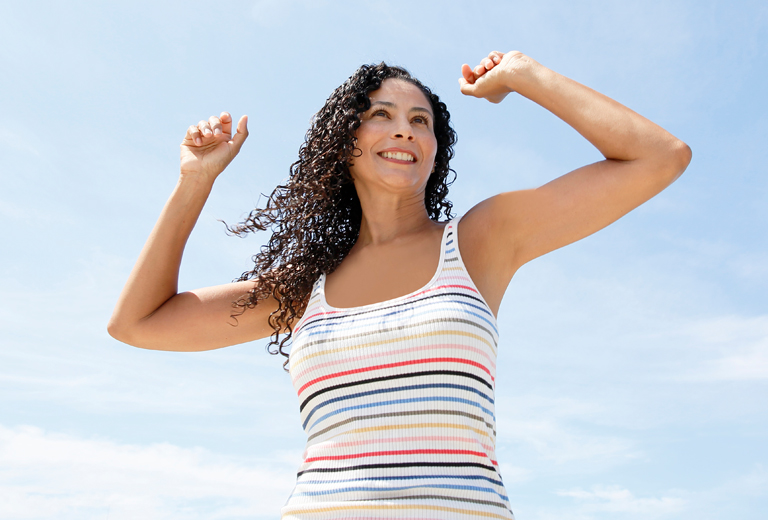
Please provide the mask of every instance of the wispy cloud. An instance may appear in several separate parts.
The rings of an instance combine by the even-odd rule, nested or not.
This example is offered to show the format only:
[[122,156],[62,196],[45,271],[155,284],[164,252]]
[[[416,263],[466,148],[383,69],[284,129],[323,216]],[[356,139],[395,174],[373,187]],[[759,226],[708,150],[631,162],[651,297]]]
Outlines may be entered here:
[[699,364],[680,374],[681,380],[701,382],[767,380],[768,376],[768,315],[749,317],[731,315],[693,322],[686,325],[683,330],[688,334],[703,359]]
[[93,518],[162,520],[183,517],[188,519],[235,518],[275,518],[290,493],[296,470],[287,460],[297,461],[297,454],[276,453],[268,460],[237,460],[198,448],[183,448],[169,444],[136,445],[119,443],[104,439],[89,439],[49,432],[30,426],[11,428],[0,426],[0,483],[3,505],[0,518],[17,519],[88,519]]
[[526,453],[535,452],[538,459],[537,464],[543,472],[552,471],[552,465],[560,466],[572,463],[578,463],[579,471],[586,471],[618,465],[640,456],[639,450],[631,439],[608,435],[598,430],[575,426],[577,419],[584,424],[606,412],[598,405],[569,398],[556,399],[533,395],[525,395],[515,399],[512,404],[498,406],[498,441],[516,453]]
[[631,491],[620,486],[599,486],[592,486],[590,491],[579,489],[560,491],[556,493],[560,496],[571,497],[576,500],[578,509],[584,512],[597,512],[626,513],[648,515],[643,518],[652,518],[666,516],[684,510],[687,503],[685,499],[674,496],[666,496],[658,498],[648,497],[636,497]]
[[33,144],[37,142],[30,136],[36,135],[28,129],[25,124],[17,122],[10,123],[8,122],[2,122],[0,125],[0,146],[10,148],[25,155],[41,156],[40,150]]

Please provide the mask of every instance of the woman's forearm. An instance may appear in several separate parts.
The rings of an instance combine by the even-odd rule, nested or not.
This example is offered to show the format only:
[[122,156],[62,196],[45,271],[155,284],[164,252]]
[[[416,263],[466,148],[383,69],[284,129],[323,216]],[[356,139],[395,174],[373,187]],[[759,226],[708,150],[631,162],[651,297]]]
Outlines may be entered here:
[[596,91],[547,68],[526,57],[529,61],[528,66],[512,71],[507,78],[509,88],[530,99],[550,111],[571,126],[589,141],[608,159],[625,161],[648,160],[670,165],[670,169],[676,169],[675,161],[669,161],[677,155],[690,155],[688,147],[664,129],[623,105]]
[[182,175],[165,205],[137,260],[121,293],[108,326],[109,333],[118,339],[130,337],[132,328],[151,315],[167,301],[177,293],[179,270],[185,245],[208,197],[212,186],[212,181],[187,177]]

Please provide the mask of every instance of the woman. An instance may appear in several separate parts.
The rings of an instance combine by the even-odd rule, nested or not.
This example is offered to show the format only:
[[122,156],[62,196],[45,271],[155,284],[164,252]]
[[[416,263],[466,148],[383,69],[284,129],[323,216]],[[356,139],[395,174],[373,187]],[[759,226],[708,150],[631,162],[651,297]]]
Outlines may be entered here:
[[[446,200],[450,160],[455,139],[444,103],[400,68],[365,65],[332,94],[315,118],[286,185],[277,187],[265,209],[254,211],[236,233],[274,228],[271,241],[256,258],[256,267],[231,284],[177,294],[177,279],[183,248],[217,176],[237,154],[247,137],[247,118],[242,116],[232,137],[232,118],[226,113],[190,127],[181,145],[181,177],[138,259],[117,304],[108,330],[115,338],[142,348],[199,352],[271,336],[280,353],[288,357],[308,443],[296,485],[282,513],[284,518],[513,518],[494,454],[495,430],[493,399],[497,339],[496,315],[513,273],[528,261],[594,233],[662,191],[684,171],[692,157],[689,147],[666,131],[618,103],[543,66],[519,52],[492,52],[474,68],[462,66],[461,93],[498,103],[514,91],[553,112],[598,148],[606,160],[575,170],[536,189],[502,193],[480,202],[461,218],[439,223],[441,212],[451,219],[451,204]],[[290,355],[283,349],[292,338]]]

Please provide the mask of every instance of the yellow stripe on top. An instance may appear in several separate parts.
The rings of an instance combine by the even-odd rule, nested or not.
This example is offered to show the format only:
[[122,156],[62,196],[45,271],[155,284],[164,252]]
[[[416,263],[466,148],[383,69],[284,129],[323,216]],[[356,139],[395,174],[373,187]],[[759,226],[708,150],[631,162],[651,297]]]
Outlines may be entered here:
[[508,520],[510,516],[496,514],[488,512],[484,512],[441,506],[423,505],[419,506],[403,505],[396,505],[346,505],[307,509],[297,509],[293,511],[287,510],[281,515],[281,520],[292,520],[295,518],[306,518],[305,516],[297,517],[297,513],[305,514],[322,513],[335,511],[368,510],[407,510],[411,509],[457,513],[474,517],[493,518]]

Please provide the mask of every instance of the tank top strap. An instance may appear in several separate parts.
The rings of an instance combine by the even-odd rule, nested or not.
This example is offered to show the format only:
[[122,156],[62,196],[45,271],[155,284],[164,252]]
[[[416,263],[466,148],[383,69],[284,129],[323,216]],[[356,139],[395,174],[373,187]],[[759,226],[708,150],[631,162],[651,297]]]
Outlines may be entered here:
[[440,277],[444,283],[464,285],[475,294],[478,299],[493,318],[494,326],[496,321],[489,305],[480,292],[469,273],[464,263],[459,246],[458,237],[458,231],[459,223],[463,215],[461,215],[449,221],[446,227],[446,231],[444,241],[444,255],[442,261],[442,271]]
[[452,219],[446,224],[443,239],[443,256],[441,259],[439,278],[449,277],[460,271],[465,271],[460,256],[458,247],[457,234],[458,223],[461,217],[460,216]]
[[440,248],[441,253],[436,271],[429,285],[430,285],[437,281],[443,275],[443,271],[445,268],[447,258],[452,254],[451,250],[455,244],[453,240],[453,232],[455,228],[454,222],[455,218],[446,223],[443,229]]
[[454,256],[458,247],[457,240],[457,233],[458,223],[462,216],[458,216],[448,221],[444,238],[444,254]]

